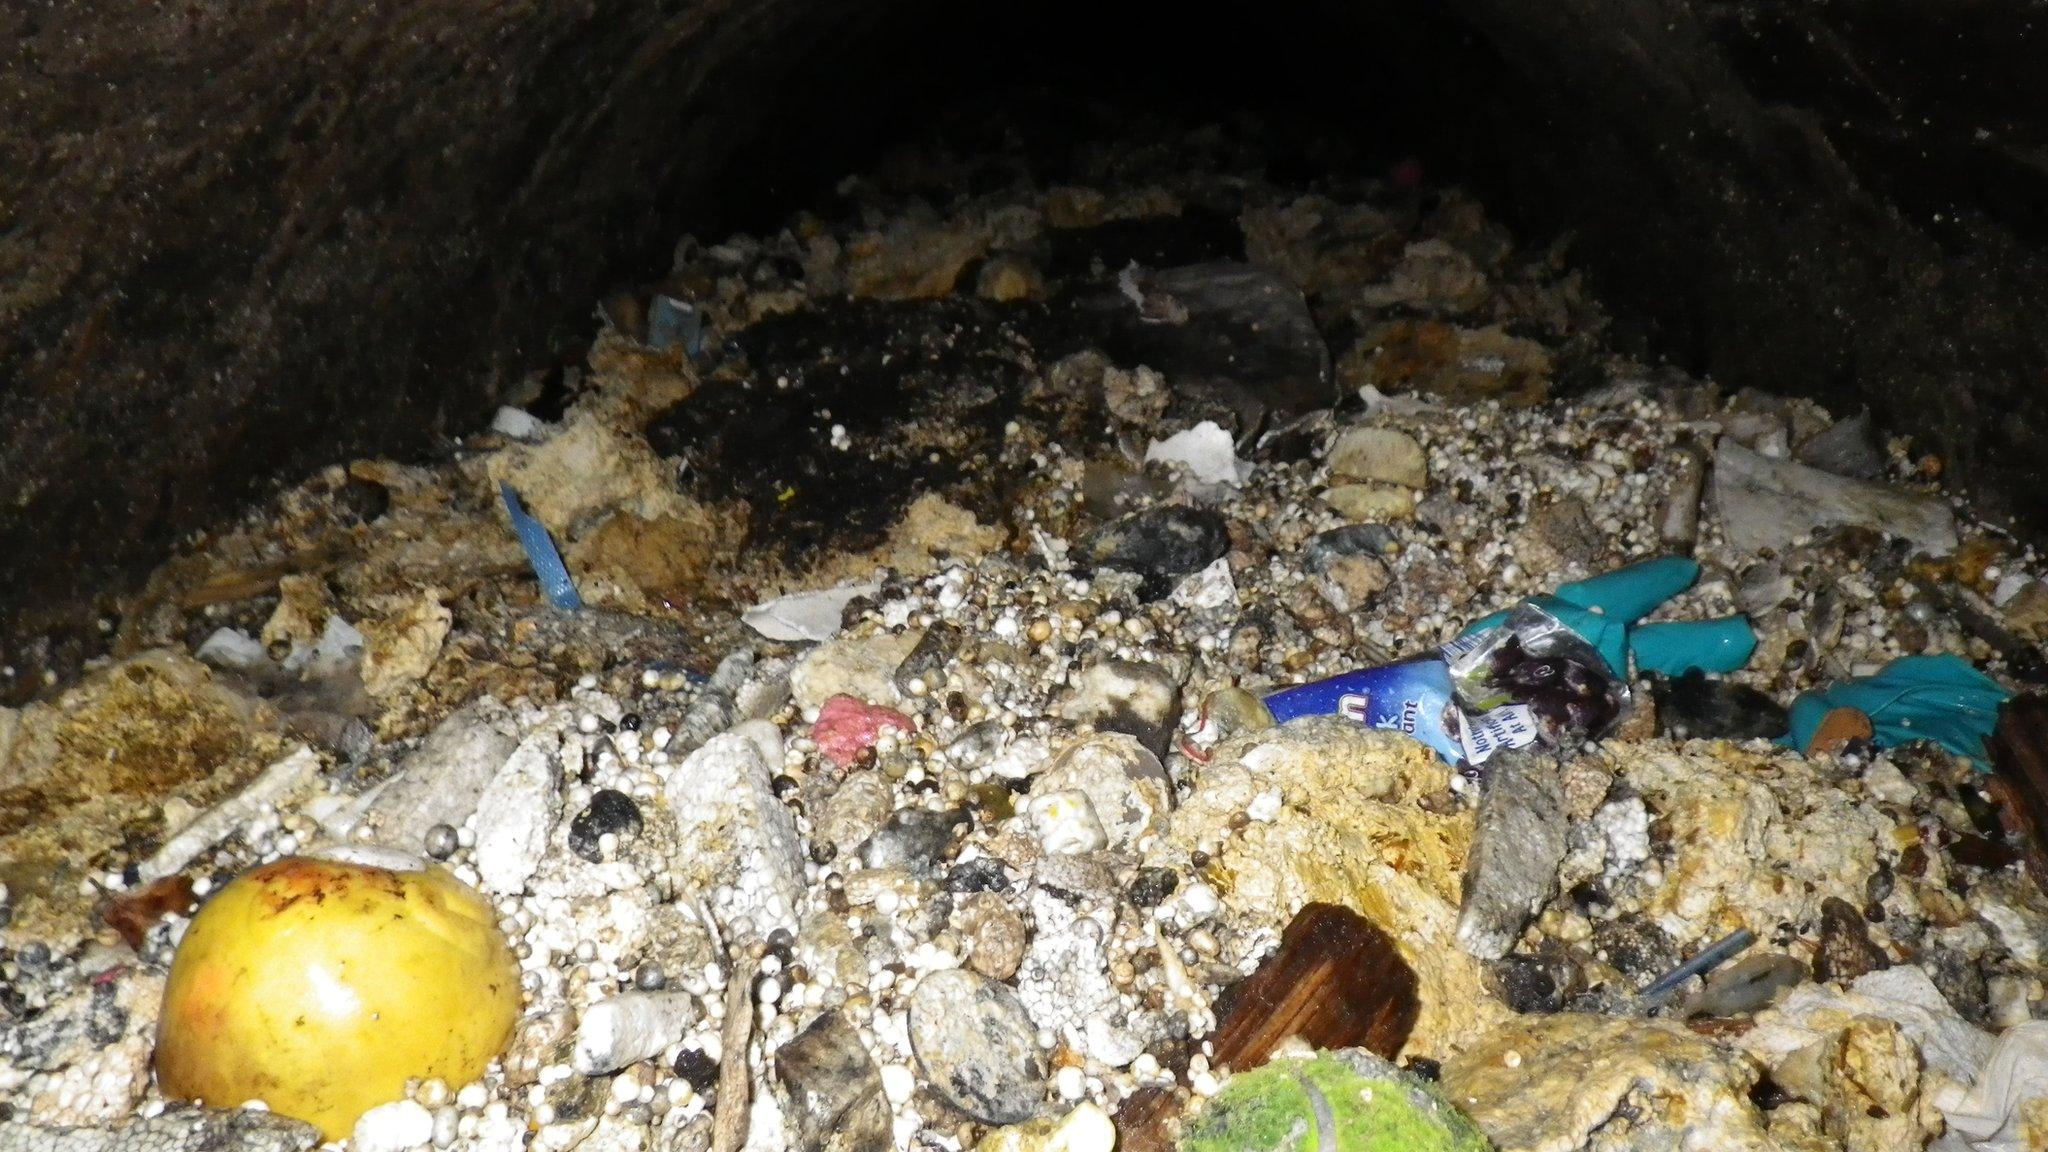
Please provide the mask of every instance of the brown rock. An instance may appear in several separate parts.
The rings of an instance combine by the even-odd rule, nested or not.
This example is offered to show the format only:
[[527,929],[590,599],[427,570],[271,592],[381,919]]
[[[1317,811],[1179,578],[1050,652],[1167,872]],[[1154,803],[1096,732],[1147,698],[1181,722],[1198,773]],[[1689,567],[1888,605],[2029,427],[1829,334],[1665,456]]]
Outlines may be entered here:
[[1181,1114],[1186,1104],[1186,1092],[1173,1087],[1155,1085],[1139,1089],[1126,1098],[1113,1117],[1117,1132],[1117,1148],[1124,1152],[1172,1152],[1178,1141]]
[[982,298],[1001,303],[1043,299],[1048,291],[1044,276],[1035,266],[1019,257],[1006,255],[993,258],[986,262],[977,277],[976,292]]
[[856,238],[847,247],[849,287],[853,296],[888,300],[929,299],[950,295],[966,266],[983,254],[991,237],[979,225],[950,224],[910,219],[893,226],[886,232]]
[[1390,582],[1390,573],[1385,563],[1372,556],[1335,556],[1324,563],[1318,582],[1325,598],[1341,611],[1351,612],[1366,608]]
[[92,869],[118,865],[114,850],[153,842],[166,833],[166,807],[201,811],[232,795],[281,754],[280,721],[275,711],[216,681],[211,671],[181,653],[157,650],[107,666],[55,700],[0,714],[0,878],[14,894],[15,929],[63,943],[87,928],[95,907],[80,883]]
[[197,905],[191,878],[182,874],[174,874],[155,881],[132,892],[122,893],[111,898],[101,911],[101,918],[119,933],[131,948],[140,949],[149,930],[167,916],[189,914]]
[[1608,541],[1595,523],[1585,502],[1577,497],[1562,497],[1530,511],[1527,524],[1514,538],[1516,560],[1530,574],[1540,576],[1558,576],[1575,566],[1589,569],[1605,556]]
[[1849,982],[1869,972],[1890,967],[1890,959],[1881,947],[1871,939],[1863,916],[1851,903],[1838,897],[1829,897],[1822,903],[1820,932],[1813,966],[1814,980]]
[[703,509],[694,508],[647,518],[630,511],[616,512],[571,547],[568,560],[577,575],[580,589],[593,599],[615,600],[630,608],[679,605],[696,589],[727,536]]
[[2000,709],[1999,721],[1988,744],[1995,772],[1994,782],[2001,797],[2000,821],[2025,844],[2028,868],[2038,883],[2048,888],[2048,697],[2032,694],[2008,700]]
[[1361,915],[1334,904],[1312,903],[1302,909],[1284,931],[1280,948],[1235,990],[1229,1010],[1212,1039],[1215,1064],[1241,1071],[1262,1065],[1281,1042],[1296,1036],[1318,1049],[1363,1047],[1390,1060],[1398,1055],[1419,1015],[1418,980],[1389,935]]
[[294,574],[280,577],[277,584],[279,602],[261,630],[260,638],[266,646],[284,650],[295,644],[311,646],[320,639],[328,618],[335,610],[333,597],[324,580],[317,576]]
[[389,618],[365,622],[362,629],[366,644],[360,670],[364,687],[373,697],[388,697],[425,677],[439,656],[452,624],[452,612],[440,602],[437,591],[429,589]]
[[968,895],[960,900],[953,915],[953,925],[969,943],[968,964],[973,970],[992,979],[1006,980],[1017,972],[1029,941],[1029,933],[1021,918],[1002,897],[994,893],[982,892]]
[[1341,383],[1348,389],[1370,384],[1384,391],[1411,391],[1425,393],[1454,404],[1469,404],[1491,399],[1508,406],[1526,406],[1542,402],[1549,396],[1552,362],[1549,352],[1537,342],[1509,335],[1498,327],[1463,329],[1435,321],[1394,323],[1353,348],[1337,364]]

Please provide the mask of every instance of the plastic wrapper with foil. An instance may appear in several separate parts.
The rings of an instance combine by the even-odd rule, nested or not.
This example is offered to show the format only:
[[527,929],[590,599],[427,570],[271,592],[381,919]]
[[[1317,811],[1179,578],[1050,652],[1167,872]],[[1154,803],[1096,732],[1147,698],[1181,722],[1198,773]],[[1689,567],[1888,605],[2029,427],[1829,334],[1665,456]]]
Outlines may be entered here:
[[1628,687],[1584,638],[1539,606],[1525,602],[1496,624],[1458,638],[1431,657],[1355,671],[1271,694],[1264,701],[1276,722],[1317,714],[1341,714],[1370,727],[1405,732],[1460,767],[1476,768],[1500,750],[1541,742],[1559,744],[1598,737],[1620,716],[1630,701]]

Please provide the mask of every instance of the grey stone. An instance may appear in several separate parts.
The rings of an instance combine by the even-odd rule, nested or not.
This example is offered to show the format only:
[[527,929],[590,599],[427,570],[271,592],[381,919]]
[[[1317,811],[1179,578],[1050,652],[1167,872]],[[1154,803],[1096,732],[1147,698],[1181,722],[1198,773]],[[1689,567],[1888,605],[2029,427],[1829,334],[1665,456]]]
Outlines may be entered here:
[[1814,979],[1821,982],[1851,982],[1871,971],[1881,970],[1890,966],[1890,957],[1870,936],[1867,921],[1857,907],[1838,897],[1831,896],[1822,901],[1821,922],[1813,964]]
[[884,827],[890,816],[894,801],[892,790],[880,771],[870,770],[851,775],[825,800],[813,825],[813,837],[816,842],[831,846],[834,856],[853,853]]
[[1647,985],[1677,965],[1683,958],[1669,934],[1651,918],[1637,913],[1632,913],[1595,923],[1589,945],[1595,958],[1615,969],[1639,986]]
[[0,1152],[234,1152],[303,1152],[321,1143],[319,1131],[311,1124],[268,1112],[241,1109],[225,1110],[177,1107],[156,1116],[106,1127],[76,1128],[43,1127],[11,1122],[0,1123]]
[[1958,541],[1952,513],[1943,499],[1838,476],[1791,461],[1768,459],[1723,436],[1714,458],[1713,496],[1728,544],[1741,551],[1786,550],[1800,537],[1828,527],[1862,526],[1904,539],[1926,554],[1942,556],[1954,551]]
[[1383,524],[1350,524],[1323,531],[1310,538],[1304,549],[1305,564],[1311,572],[1323,572],[1331,561],[1348,557],[1385,557],[1394,553],[1397,543],[1393,529]]
[[822,1015],[774,1054],[774,1070],[785,1119],[793,1130],[794,1146],[800,1152],[883,1152],[892,1147],[892,1118],[877,1068],[853,1025],[836,1011]]
[[1888,459],[1868,409],[1853,417],[1837,422],[1800,445],[1794,456],[1799,462],[1837,475],[1866,480],[1874,479],[1883,473]]
[[552,745],[559,739],[553,733],[541,733],[523,740],[494,776],[476,810],[475,866],[485,889],[497,895],[523,892],[547,851],[551,832],[561,815],[562,799]]
[[1082,300],[1076,312],[1103,325],[1097,340],[1113,361],[1128,368],[1150,367],[1172,382],[1176,399],[1207,394],[1212,406],[1257,407],[1289,414],[1332,403],[1329,352],[1300,288],[1289,278],[1257,265],[1235,261],[1210,261],[1152,270],[1127,270],[1115,295]]
[[863,863],[870,869],[900,868],[915,875],[927,877],[934,875],[956,827],[968,821],[965,810],[933,811],[913,808],[895,811],[882,827],[862,844],[860,852]]
[[945,669],[965,636],[960,627],[940,621],[930,627],[897,667],[892,678],[894,686],[906,699],[914,695],[912,685],[914,681],[921,681],[927,691],[936,691],[945,685]]
[[1138,594],[1145,602],[1160,599],[1171,593],[1180,578],[1202,569],[1228,552],[1230,544],[1227,522],[1217,511],[1181,505],[1167,505],[1128,515],[1103,526],[1086,539],[1080,556],[1093,570],[1108,569],[1132,573],[1141,578]]
[[1770,1005],[1780,992],[1807,982],[1806,966],[1795,959],[1782,954],[1762,954],[1746,957],[1711,974],[1705,981],[1701,989],[1685,1002],[1681,1014],[1688,1018],[1698,1016],[1724,1018],[1757,1012]]
[[1561,767],[1555,753],[1539,748],[1502,751],[1489,761],[1473,839],[1465,868],[1457,938],[1464,951],[1484,959],[1500,959],[1511,949],[1528,922],[1553,893],[1558,867],[1568,847],[1568,824]]
[[1058,705],[1057,714],[1074,722],[1093,725],[1100,731],[1129,734],[1156,756],[1163,757],[1179,716],[1180,684],[1177,678],[1158,665],[1126,660],[1110,660],[1093,665],[1080,674],[1074,691]]
[[953,968],[924,977],[910,998],[908,1032],[922,1079],[944,1100],[973,1119],[988,1124],[1013,1124],[1030,1118],[1040,1110],[1047,1074],[1044,1059],[1035,1044],[1036,1030],[1021,1001],[1010,987],[968,971]]

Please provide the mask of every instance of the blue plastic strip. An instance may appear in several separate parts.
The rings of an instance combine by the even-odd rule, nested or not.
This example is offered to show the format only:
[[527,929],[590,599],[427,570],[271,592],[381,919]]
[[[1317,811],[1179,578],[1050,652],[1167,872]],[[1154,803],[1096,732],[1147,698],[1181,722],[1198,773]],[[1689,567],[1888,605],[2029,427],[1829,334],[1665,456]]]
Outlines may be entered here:
[[501,482],[500,491],[517,537],[527,556],[546,597],[554,607],[564,610],[579,610],[584,604],[556,547],[544,525],[525,511],[515,490],[507,483]]
[[1655,981],[1640,993],[1640,1000],[1652,1001],[1667,995],[1693,976],[1707,973],[1754,944],[1755,936],[1751,930],[1742,928],[1717,941]]

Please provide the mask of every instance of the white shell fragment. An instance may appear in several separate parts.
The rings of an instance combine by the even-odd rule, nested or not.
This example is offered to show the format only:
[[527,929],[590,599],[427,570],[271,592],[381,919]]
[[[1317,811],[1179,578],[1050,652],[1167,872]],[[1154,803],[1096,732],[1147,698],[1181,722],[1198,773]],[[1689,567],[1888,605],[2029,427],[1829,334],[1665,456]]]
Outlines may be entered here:
[[620,993],[587,1009],[578,1023],[572,1055],[573,1067],[584,1076],[606,1074],[660,1054],[664,1048],[677,1042],[703,1015],[697,998],[686,992],[632,992]]

